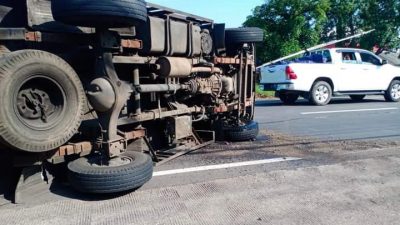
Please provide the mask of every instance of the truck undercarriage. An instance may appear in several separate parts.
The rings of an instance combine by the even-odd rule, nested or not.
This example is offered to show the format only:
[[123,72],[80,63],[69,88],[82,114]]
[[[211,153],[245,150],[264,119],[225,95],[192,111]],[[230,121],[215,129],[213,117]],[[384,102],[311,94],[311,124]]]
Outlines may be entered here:
[[[68,162],[70,184],[79,191],[94,193],[113,193],[138,188],[151,178],[153,163],[161,163],[211,143],[215,140],[242,141],[254,139],[258,132],[258,124],[254,122],[255,56],[255,43],[263,40],[263,32],[254,28],[225,29],[224,24],[216,24],[211,20],[138,0],[120,1],[91,1],[39,0],[15,1],[1,0],[0,8],[0,143],[15,160],[19,166],[28,166],[44,161],[53,164]],[[106,7],[119,8],[118,14]]]

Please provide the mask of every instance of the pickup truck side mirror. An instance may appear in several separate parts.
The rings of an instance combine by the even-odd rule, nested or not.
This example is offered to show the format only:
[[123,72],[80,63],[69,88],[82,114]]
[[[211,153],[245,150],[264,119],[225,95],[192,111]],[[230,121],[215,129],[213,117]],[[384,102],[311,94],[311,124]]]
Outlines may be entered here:
[[382,65],[384,65],[388,64],[388,61],[384,59],[383,61],[382,59]]

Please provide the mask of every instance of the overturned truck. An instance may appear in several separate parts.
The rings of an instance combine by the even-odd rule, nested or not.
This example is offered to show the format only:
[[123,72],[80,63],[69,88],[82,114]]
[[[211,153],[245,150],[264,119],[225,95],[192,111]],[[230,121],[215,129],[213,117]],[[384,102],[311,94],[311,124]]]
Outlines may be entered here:
[[211,143],[216,139],[231,141],[244,141],[254,139],[258,132],[258,124],[254,122],[255,58],[255,43],[263,40],[263,32],[256,28],[244,28],[226,29],[224,24],[215,24],[212,20],[138,0],[0,0],[0,136],[1,150],[11,155],[18,166],[27,166],[43,162],[53,164],[68,163],[68,176],[71,184],[77,191],[92,193],[114,193],[138,188],[151,178],[154,164],[162,162]]

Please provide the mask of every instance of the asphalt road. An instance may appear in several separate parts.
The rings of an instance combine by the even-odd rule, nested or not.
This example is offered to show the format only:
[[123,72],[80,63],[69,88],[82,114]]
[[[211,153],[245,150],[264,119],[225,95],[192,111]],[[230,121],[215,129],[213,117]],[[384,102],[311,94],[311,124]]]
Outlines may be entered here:
[[300,136],[310,136],[324,140],[345,140],[343,139],[354,140],[387,139],[396,140],[400,139],[400,103],[391,103],[385,102],[382,96],[369,96],[364,101],[355,103],[348,98],[335,98],[330,105],[320,107],[311,105],[303,99],[291,106],[282,105],[280,101],[275,99],[261,100],[257,101],[256,114],[256,119],[259,121],[262,128],[284,133]]
[[244,143],[217,143],[182,157],[156,168],[153,179],[137,191],[121,195],[101,196],[84,195],[71,190],[67,182],[53,181],[48,184],[40,183],[22,192],[23,204],[15,205],[0,201],[0,224],[83,224],[183,224],[343,224],[397,224],[400,204],[400,118],[400,104],[387,103],[378,98],[372,97],[361,103],[353,103],[345,99],[339,99],[324,107],[314,107],[303,101],[293,106],[284,106],[276,100],[261,100],[257,102],[257,119],[261,125],[261,132],[257,141]]

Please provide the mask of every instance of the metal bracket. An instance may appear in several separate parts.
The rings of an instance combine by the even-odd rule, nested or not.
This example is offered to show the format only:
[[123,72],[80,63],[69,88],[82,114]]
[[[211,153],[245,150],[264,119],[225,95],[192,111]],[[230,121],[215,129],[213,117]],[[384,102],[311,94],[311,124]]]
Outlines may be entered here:
[[114,32],[106,30],[101,30],[96,32],[97,40],[97,50],[98,54],[96,64],[96,75],[99,77],[103,77],[109,81],[115,93],[115,103],[113,107],[106,112],[98,112],[99,121],[103,131],[103,148],[110,157],[118,155],[125,151],[127,146],[126,139],[117,133],[117,128],[119,116],[123,108],[133,92],[131,85],[124,81],[120,80],[115,70],[112,53],[115,49],[120,49],[120,44],[121,42],[118,35]]
[[[125,139],[121,139],[113,142],[108,142],[108,146],[106,146],[108,150],[108,154],[110,158],[111,157],[117,156],[124,152],[127,148],[128,145],[126,140]],[[104,148],[104,143],[103,146]]]
[[0,28],[0,40],[25,40],[26,38],[26,34],[27,32],[25,28]]
[[212,131],[202,131],[198,130],[198,131],[193,130],[193,135],[192,133],[191,140],[194,142],[188,142],[187,144],[179,146],[173,149],[171,149],[167,151],[159,151],[155,152],[155,157],[157,160],[155,166],[159,166],[177,158],[187,154],[211,144],[215,143],[215,133]]

